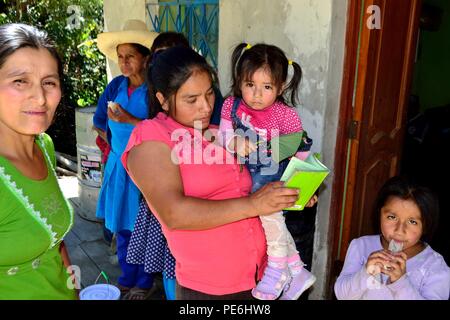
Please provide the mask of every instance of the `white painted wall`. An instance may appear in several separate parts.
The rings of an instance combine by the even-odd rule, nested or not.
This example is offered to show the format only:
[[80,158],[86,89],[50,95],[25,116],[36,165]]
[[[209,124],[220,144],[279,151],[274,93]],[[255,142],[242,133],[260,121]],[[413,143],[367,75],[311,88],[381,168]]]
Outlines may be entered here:
[[331,16],[332,0],[311,1],[307,0],[220,0],[219,72],[222,93],[229,93],[230,81],[230,62],[231,54],[235,46],[243,41],[253,44],[260,42],[276,45],[283,49],[288,57],[301,65],[304,74],[301,87],[300,98],[301,103],[298,107],[299,114],[304,120],[305,128],[314,139],[314,152],[322,149],[323,116],[325,112],[326,77],[329,67]]
[[[223,94],[228,94],[230,85],[231,75],[230,59],[232,51],[236,45],[242,42],[253,44],[260,42],[277,45],[284,50],[288,58],[299,63],[303,70],[303,79],[299,96],[301,103],[297,108],[305,129],[314,140],[313,151],[322,153],[324,162],[329,168],[333,169],[334,156],[341,84],[342,80],[347,0],[315,0],[220,0],[219,52],[219,75]],[[318,279],[310,296],[311,299],[324,299],[326,281],[329,271],[328,260],[331,248],[329,246],[329,214],[331,190],[333,175],[329,175],[325,183],[325,187],[320,196],[320,202],[317,215],[313,263],[313,272]]]

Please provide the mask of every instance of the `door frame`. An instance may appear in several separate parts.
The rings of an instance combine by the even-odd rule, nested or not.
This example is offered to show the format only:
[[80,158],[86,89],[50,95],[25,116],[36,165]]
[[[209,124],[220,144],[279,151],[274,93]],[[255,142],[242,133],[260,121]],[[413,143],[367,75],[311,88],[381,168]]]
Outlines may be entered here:
[[349,123],[352,118],[353,95],[356,78],[357,59],[361,19],[361,12],[363,4],[361,0],[348,0],[347,19],[345,47],[344,64],[338,123],[340,124],[337,131],[335,155],[334,166],[334,176],[332,190],[334,190],[331,196],[330,211],[330,224],[331,254],[329,258],[331,268],[328,279],[326,296],[330,298],[333,296],[333,290],[334,282],[341,266],[336,264],[336,259],[339,249],[341,235],[342,213],[345,197],[347,172],[346,171],[347,161],[349,154],[349,144],[348,140],[350,129]]
[[[362,99],[364,95],[364,89],[366,74],[368,48],[371,31],[364,30],[366,23],[366,14],[365,9],[375,1],[373,0],[348,0],[347,22],[346,33],[344,63],[339,116],[338,120],[340,125],[337,133],[334,166],[334,175],[330,208],[330,237],[331,241],[330,272],[328,279],[326,296],[331,298],[333,294],[334,281],[339,274],[344,260],[347,247],[346,243],[349,243],[353,218],[351,210],[354,200],[355,182],[357,181],[356,168],[359,147],[357,139],[351,138],[359,136],[360,126],[352,126],[352,120],[361,121],[362,107]],[[419,19],[421,4],[421,0],[411,0],[417,2],[414,13],[415,17],[408,27],[410,31],[408,35],[408,47],[415,46],[419,27]],[[407,81],[407,87],[402,89],[402,94],[407,94],[411,84],[411,76]],[[409,70],[413,69],[414,59],[410,58],[408,65]]]

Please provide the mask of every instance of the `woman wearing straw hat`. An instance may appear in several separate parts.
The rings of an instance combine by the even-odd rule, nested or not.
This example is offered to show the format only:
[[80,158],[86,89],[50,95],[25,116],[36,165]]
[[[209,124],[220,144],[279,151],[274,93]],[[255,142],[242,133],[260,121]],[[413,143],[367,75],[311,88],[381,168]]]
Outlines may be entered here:
[[117,235],[117,254],[122,273],[118,280],[118,284],[127,299],[145,299],[148,295],[153,284],[153,276],[145,272],[143,266],[126,263],[127,248],[138,211],[140,192],[130,179],[120,162],[120,158],[128,141],[130,135],[136,124],[142,120],[148,117],[148,104],[147,89],[145,83],[145,69],[150,57],[150,49],[157,33],[148,31],[144,22],[139,20],[127,20],[124,25],[122,31],[102,33],[98,35],[97,42],[100,51],[110,59],[118,63],[122,75],[115,78],[108,85],[100,99],[94,119],[94,125],[98,130],[99,134],[108,142],[111,148],[105,167],[103,181],[97,204],[97,217],[105,219],[106,228]]

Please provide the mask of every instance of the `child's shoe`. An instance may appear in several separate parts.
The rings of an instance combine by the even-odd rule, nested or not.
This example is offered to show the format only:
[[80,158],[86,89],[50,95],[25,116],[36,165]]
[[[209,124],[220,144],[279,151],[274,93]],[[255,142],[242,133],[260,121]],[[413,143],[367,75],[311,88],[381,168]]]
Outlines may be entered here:
[[297,274],[292,276],[291,280],[285,287],[281,296],[279,300],[297,300],[301,295],[305,291],[309,288],[315,283],[316,279],[314,275],[304,268]]
[[256,287],[252,290],[252,294],[254,298],[261,300],[274,300],[278,298],[286,284],[289,282],[290,278],[289,270],[286,262],[286,258],[275,258],[269,257],[269,261],[264,273],[263,277]]

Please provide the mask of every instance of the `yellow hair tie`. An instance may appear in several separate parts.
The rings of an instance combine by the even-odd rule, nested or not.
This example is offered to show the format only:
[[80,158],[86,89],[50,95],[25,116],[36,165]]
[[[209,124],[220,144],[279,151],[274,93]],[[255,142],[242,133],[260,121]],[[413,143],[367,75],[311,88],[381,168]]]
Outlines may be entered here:
[[244,49],[247,50],[248,50],[252,48],[252,45],[251,44],[247,44],[246,48]]
[[293,61],[292,60],[288,60],[288,64],[291,65],[293,65]]

